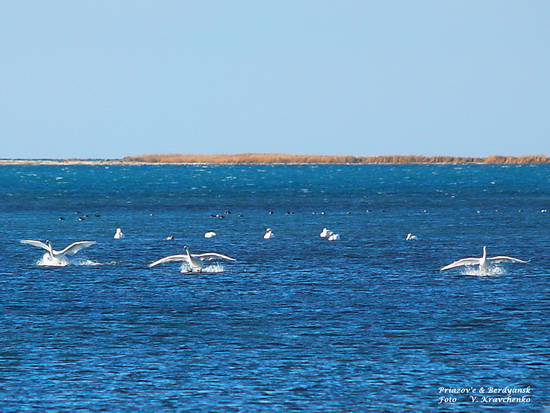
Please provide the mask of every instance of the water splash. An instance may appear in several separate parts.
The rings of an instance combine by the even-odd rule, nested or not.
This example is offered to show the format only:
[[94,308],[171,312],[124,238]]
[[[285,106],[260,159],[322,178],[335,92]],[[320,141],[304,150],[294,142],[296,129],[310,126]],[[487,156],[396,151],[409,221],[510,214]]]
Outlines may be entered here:
[[211,264],[213,265],[206,266],[203,270],[203,272],[216,273],[220,273],[225,271],[225,268],[220,264]]
[[87,259],[80,259],[68,260],[67,258],[63,259],[52,259],[49,254],[45,254],[41,259],[36,262],[36,265],[41,266],[62,267],[70,265],[77,266],[92,266],[111,265],[115,265],[118,263],[114,262],[102,263]]
[[482,270],[481,266],[476,268],[472,267],[463,267],[459,273],[460,275],[475,276],[483,277],[490,276],[495,276],[502,275],[506,273],[506,269],[496,265],[494,265]]
[[36,265],[41,266],[50,266],[61,267],[69,265],[69,261],[65,260],[56,259],[52,259],[50,255],[48,254],[44,254],[44,255],[41,259],[36,262]]
[[96,262],[92,260],[86,259],[80,259],[71,261],[72,266],[73,265],[86,266],[96,266],[111,265],[115,265],[118,263],[116,262],[110,262],[104,263],[100,262]]
[[[220,264],[213,264],[204,267],[201,272],[204,273],[220,273],[225,271],[225,268]],[[191,268],[187,263],[183,263],[181,267],[181,272],[184,273],[188,273],[193,272]]]

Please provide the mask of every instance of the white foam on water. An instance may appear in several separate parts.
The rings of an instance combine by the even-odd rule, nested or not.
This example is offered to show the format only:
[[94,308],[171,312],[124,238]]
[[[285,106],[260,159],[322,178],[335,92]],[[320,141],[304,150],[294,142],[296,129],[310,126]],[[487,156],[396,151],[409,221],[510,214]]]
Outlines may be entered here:
[[[204,273],[220,273],[225,271],[225,268],[220,264],[214,264],[210,265],[204,266],[201,272]],[[188,273],[193,272],[190,267],[187,263],[183,263],[181,267],[181,272],[184,273]]]
[[225,268],[220,264],[211,264],[213,265],[209,265],[203,268],[203,272],[216,273],[220,273],[225,271]]
[[41,259],[36,262],[36,265],[41,266],[50,266],[61,267],[69,265],[69,262],[66,260],[52,260],[52,259],[49,254],[44,254],[44,255]]
[[72,266],[73,265],[86,266],[94,266],[111,265],[115,265],[118,263],[114,262],[103,263],[101,262],[96,262],[92,260],[86,259],[79,259],[77,260],[71,261]]
[[112,265],[116,265],[118,262],[109,262],[105,263],[97,262],[87,259],[81,259],[67,260],[69,259],[61,260],[52,260],[49,254],[45,254],[41,259],[36,262],[36,265],[41,266],[63,267],[68,265],[79,266],[93,266]]
[[506,273],[505,269],[499,266],[494,265],[486,269],[467,267],[462,268],[458,274],[464,275],[471,276],[477,276],[481,277],[502,275]]

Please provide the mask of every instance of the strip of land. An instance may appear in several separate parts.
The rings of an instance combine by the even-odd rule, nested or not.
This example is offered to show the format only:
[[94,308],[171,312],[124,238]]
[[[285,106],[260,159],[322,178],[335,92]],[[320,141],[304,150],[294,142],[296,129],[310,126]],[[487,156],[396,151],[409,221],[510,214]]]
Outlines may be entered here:
[[494,155],[487,157],[424,156],[416,155],[384,155],[371,157],[363,156],[335,156],[313,155],[266,154],[246,153],[244,154],[221,154],[217,155],[183,154],[156,154],[129,156],[119,159],[0,159],[0,165],[18,164],[47,165],[73,164],[90,165],[123,165],[146,164],[217,164],[250,165],[273,164],[392,164],[495,164],[499,165],[506,164],[550,164],[550,158],[545,155],[512,156]]

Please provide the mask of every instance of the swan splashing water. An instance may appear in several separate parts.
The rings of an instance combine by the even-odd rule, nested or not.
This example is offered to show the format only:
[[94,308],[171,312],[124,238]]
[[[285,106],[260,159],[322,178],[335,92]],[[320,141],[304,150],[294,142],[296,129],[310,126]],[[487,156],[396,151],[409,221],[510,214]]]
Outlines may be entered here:
[[185,254],[181,254],[164,257],[150,264],[149,267],[153,267],[160,264],[172,262],[183,262],[182,268],[182,272],[202,272],[206,270],[208,272],[222,272],[224,268],[220,265],[214,266],[205,266],[203,263],[204,260],[226,259],[225,260],[235,261],[235,259],[221,254],[215,253],[191,254],[187,246],[184,246]]
[[66,266],[72,264],[68,257],[74,255],[81,250],[97,243],[94,241],[79,241],[71,244],[62,250],[58,251],[53,249],[51,242],[48,239],[44,242],[33,240],[21,240],[21,243],[30,245],[44,249],[49,252],[43,255],[42,259],[37,262],[37,265],[44,266]]
[[[487,257],[486,246],[483,246],[483,252],[482,257],[474,257],[464,258],[447,265],[441,268],[440,271],[442,271],[458,267],[465,267],[467,268],[461,272],[465,275],[477,275],[481,276],[496,275],[502,274],[506,271],[496,264],[508,262],[515,263],[528,263],[528,261],[524,261],[519,259],[506,256]],[[471,269],[475,266],[479,267],[475,270]]]

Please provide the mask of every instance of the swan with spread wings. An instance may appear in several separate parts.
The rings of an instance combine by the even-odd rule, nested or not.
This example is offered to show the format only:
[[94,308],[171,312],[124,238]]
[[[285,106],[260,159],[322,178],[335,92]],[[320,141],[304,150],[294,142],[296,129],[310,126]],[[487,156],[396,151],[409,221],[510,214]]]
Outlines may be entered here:
[[71,244],[62,250],[54,250],[51,243],[48,239],[44,242],[33,240],[21,240],[21,243],[31,245],[48,251],[43,257],[40,265],[59,266],[65,266],[71,264],[67,257],[74,255],[81,250],[96,244],[96,241],[79,241]]
[[203,261],[208,260],[224,259],[226,260],[235,261],[235,259],[221,254],[215,253],[191,254],[187,246],[185,244],[184,249],[186,254],[181,254],[168,256],[160,259],[150,264],[149,263],[149,267],[153,267],[160,264],[174,262],[186,262],[189,266],[192,272],[201,272],[204,268]]
[[441,268],[441,271],[450,269],[462,266],[479,266],[480,271],[487,271],[492,265],[504,262],[523,263],[528,263],[528,261],[524,261],[519,259],[506,256],[498,256],[487,258],[487,250],[486,246],[483,246],[483,252],[482,257],[475,257],[463,258]]

